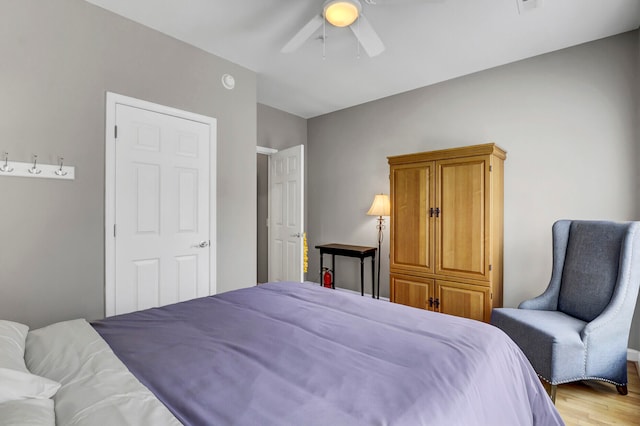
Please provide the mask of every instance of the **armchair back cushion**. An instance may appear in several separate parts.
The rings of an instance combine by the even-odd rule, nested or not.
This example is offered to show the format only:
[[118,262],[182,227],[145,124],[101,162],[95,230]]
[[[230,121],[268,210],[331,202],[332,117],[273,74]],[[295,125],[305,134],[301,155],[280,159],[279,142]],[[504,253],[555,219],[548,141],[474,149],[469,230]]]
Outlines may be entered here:
[[573,221],[570,227],[570,236],[567,248],[562,276],[562,285],[560,289],[558,303],[558,310],[566,314],[586,322],[590,322],[600,314],[610,302],[618,279],[620,253],[625,236],[628,229],[628,224],[616,224],[601,222],[587,222]]

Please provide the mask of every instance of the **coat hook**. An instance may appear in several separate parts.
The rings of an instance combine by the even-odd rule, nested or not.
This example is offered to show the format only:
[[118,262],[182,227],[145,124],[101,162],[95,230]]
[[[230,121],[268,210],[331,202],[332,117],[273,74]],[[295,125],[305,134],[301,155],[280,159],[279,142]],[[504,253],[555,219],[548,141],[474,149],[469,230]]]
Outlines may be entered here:
[[4,165],[0,166],[0,172],[6,172],[8,173],[13,171],[14,170],[13,167],[9,167],[8,162],[8,152],[5,151],[4,154]]
[[67,175],[67,171],[63,171],[63,165],[64,157],[60,156],[59,158],[58,156],[59,167],[60,165],[59,169],[55,170],[55,172],[54,173],[59,176],[63,176]]
[[33,158],[34,160],[32,168],[28,169],[28,172],[32,174],[40,174],[41,172],[41,170],[37,168],[37,157],[39,157],[35,154],[34,153]]

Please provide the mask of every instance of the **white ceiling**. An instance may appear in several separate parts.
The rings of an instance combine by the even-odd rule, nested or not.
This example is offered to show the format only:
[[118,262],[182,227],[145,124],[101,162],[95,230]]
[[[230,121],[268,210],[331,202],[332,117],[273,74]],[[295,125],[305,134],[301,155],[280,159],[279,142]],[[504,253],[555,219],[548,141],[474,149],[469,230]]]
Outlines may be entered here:
[[321,36],[322,28],[297,51],[285,54],[279,50],[315,14],[322,10],[323,0],[88,0],[92,3],[257,72],[258,102],[307,118],[323,114],[537,55],[636,29],[640,26],[640,0],[536,0],[540,6],[520,14],[517,0],[378,0],[376,6],[363,3],[363,11],[386,46],[386,51],[371,59],[361,50],[358,59],[356,39],[350,29],[327,26],[326,56],[323,60]]

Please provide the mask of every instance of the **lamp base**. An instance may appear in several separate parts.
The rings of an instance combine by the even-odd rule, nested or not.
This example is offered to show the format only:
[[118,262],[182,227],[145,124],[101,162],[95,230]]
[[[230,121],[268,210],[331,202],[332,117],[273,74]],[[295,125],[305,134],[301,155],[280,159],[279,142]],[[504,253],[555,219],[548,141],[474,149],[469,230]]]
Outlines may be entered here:
[[378,221],[377,227],[378,231],[378,254],[377,252],[378,257],[377,284],[377,291],[373,292],[372,296],[379,300],[380,292],[380,279],[381,257],[382,257],[381,250],[381,246],[383,239],[384,219],[382,216],[379,216]]

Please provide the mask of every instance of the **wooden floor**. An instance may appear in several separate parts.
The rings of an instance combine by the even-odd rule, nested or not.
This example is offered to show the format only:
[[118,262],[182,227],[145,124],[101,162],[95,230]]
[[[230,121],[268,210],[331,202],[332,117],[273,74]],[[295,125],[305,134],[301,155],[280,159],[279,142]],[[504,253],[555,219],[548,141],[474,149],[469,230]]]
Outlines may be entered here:
[[640,425],[640,379],[635,363],[628,362],[628,396],[619,395],[614,385],[602,382],[591,381],[585,382],[577,382],[558,386],[556,397],[556,406],[567,426],[584,425]]

